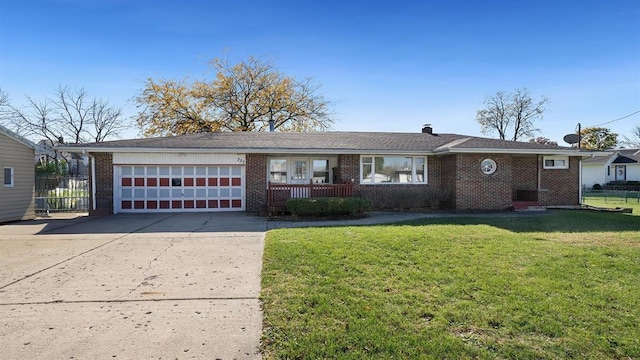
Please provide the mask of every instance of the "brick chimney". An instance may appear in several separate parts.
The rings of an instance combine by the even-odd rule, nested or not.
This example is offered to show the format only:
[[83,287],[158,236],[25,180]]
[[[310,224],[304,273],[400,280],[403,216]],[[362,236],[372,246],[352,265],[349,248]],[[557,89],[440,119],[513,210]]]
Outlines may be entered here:
[[431,126],[431,124],[424,124],[422,129],[422,133],[433,134],[433,130]]

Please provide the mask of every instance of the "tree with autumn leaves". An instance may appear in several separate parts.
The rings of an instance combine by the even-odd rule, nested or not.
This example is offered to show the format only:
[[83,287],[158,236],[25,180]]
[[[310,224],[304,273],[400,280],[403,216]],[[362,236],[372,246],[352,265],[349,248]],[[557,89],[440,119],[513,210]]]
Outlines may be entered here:
[[210,63],[217,71],[215,79],[190,82],[186,80],[148,79],[142,93],[134,99],[141,110],[136,117],[137,124],[145,136],[163,136],[220,131],[264,131],[269,129],[270,121],[276,131],[316,131],[329,129],[333,123],[327,99],[317,93],[318,87],[309,79],[299,80],[281,73],[271,61],[255,57],[251,57],[232,65],[227,60],[215,59]]

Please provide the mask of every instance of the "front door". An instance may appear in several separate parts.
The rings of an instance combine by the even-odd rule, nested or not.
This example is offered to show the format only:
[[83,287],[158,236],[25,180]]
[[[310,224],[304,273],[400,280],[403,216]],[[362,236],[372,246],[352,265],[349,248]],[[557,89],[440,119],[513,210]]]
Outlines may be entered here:
[[626,166],[615,166],[615,181],[626,181]]
[[309,161],[308,159],[296,159],[292,159],[291,177],[289,183],[294,184],[310,184],[308,167]]

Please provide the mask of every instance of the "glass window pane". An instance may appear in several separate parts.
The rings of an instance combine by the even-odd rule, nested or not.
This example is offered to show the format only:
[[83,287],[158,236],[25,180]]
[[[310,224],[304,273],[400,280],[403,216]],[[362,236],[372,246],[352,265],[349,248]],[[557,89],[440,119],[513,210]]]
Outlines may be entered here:
[[166,176],[170,174],[169,171],[169,167],[160,167],[159,170],[159,175],[163,175]]
[[145,174],[145,168],[143,167],[134,167],[134,175],[139,176],[144,176]]
[[421,183],[425,182],[425,162],[426,164],[425,158],[421,157],[416,157],[415,160],[416,173],[416,177],[415,181],[419,183]]
[[124,199],[128,199],[132,198],[132,189],[129,188],[125,189],[124,188],[121,190],[122,198]]
[[146,197],[145,196],[145,190],[143,189],[135,189],[134,192],[134,197],[138,199]]
[[241,197],[242,195],[242,190],[240,189],[235,188],[231,190],[231,196],[234,197]]
[[180,189],[171,189],[171,197],[174,198],[181,198],[182,196],[182,190]]
[[362,163],[365,164],[372,164],[373,162],[372,157],[363,157],[362,159]]
[[313,160],[313,183],[329,183],[329,160]]
[[183,193],[185,198],[193,198],[194,196],[194,189],[184,189]]
[[196,175],[205,176],[206,174],[206,167],[196,167]]
[[174,175],[182,175],[182,168],[180,167],[172,167],[171,170],[171,174]]
[[172,178],[171,181],[171,185],[174,186],[181,186],[182,184],[182,178]]
[[147,189],[147,198],[149,198],[153,199],[157,198],[158,193],[157,189],[149,188],[151,189]]
[[229,167],[220,167],[219,169],[221,177],[222,176],[228,175],[230,174]]
[[229,189],[223,189],[225,188],[221,189],[220,190],[220,197],[229,197],[230,194]]
[[407,183],[411,182],[413,161],[412,157],[390,156],[385,156],[383,157],[375,157],[375,164],[376,169],[375,178],[375,182]]
[[372,173],[372,165],[370,164],[363,164],[362,167],[362,174],[363,182],[372,182],[371,171]]
[[159,197],[164,198],[168,198],[170,194],[170,193],[169,189],[163,188],[162,187],[159,191]]
[[208,167],[208,175],[210,176],[214,176],[218,175],[218,167]]
[[132,167],[124,166],[126,167],[122,167],[121,170],[123,176],[129,176],[133,174],[132,169]]
[[157,175],[157,167],[147,167],[147,175],[153,176]]
[[217,198],[218,196],[218,190],[216,189],[209,189],[208,192],[208,197],[211,198]]
[[303,180],[307,179],[307,161],[301,160],[295,160],[294,163],[293,174],[293,178],[296,180]]
[[194,168],[192,167],[184,167],[184,175],[193,175],[194,173]]
[[240,176],[241,174],[241,167],[232,167],[231,170],[231,175],[234,176]]
[[269,169],[270,173],[269,177],[269,181],[273,183],[287,183],[287,160],[283,159],[271,159],[269,163]]
[[199,198],[205,198],[206,196],[206,189],[202,189],[198,188],[200,189],[196,189],[196,197]]

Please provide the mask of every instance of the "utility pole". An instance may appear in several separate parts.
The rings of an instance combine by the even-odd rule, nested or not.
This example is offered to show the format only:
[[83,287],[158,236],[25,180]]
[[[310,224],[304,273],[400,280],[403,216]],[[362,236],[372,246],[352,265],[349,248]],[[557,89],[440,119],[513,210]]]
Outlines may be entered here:
[[578,123],[578,149],[582,148],[581,147],[581,125],[582,124]]

